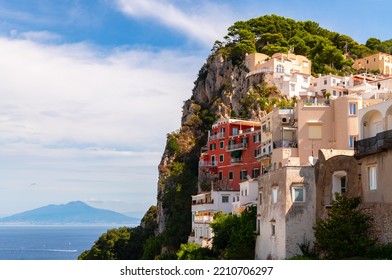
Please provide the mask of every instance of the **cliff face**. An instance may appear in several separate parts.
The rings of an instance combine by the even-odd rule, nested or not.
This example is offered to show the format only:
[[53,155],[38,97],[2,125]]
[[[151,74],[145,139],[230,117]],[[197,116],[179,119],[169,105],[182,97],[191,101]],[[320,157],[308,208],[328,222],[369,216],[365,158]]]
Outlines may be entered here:
[[[207,132],[211,127],[212,123],[221,118],[240,116],[244,105],[243,100],[248,94],[249,82],[244,81],[248,70],[242,65],[236,66],[229,60],[224,58],[220,55],[212,55],[201,68],[193,90],[191,98],[184,102],[181,126],[178,131],[168,134],[167,143],[159,166],[158,195],[157,207],[158,213],[158,227],[157,234],[163,236],[164,248],[169,251],[174,249],[181,243],[186,243],[191,227],[191,195],[196,193],[197,187],[198,160],[200,149],[207,143]],[[251,83],[261,83],[265,77],[261,76],[252,77]],[[257,118],[261,112],[254,110],[250,112],[249,118]]]

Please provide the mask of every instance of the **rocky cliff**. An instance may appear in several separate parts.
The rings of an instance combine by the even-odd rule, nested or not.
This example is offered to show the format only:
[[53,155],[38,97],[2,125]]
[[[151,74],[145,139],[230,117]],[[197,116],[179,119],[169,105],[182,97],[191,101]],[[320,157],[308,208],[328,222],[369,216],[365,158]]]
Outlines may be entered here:
[[244,116],[244,108],[249,92],[250,85],[263,82],[266,78],[261,74],[252,78],[250,83],[244,80],[249,70],[242,64],[234,65],[230,59],[225,59],[220,53],[210,56],[200,70],[190,99],[184,102],[181,126],[178,131],[168,134],[166,147],[159,166],[158,197],[157,207],[158,211],[158,234],[163,237],[164,247],[168,250],[174,249],[181,243],[186,243],[191,229],[191,195],[196,194],[197,190],[198,159],[201,148],[207,143],[207,132],[215,121],[221,118],[236,117],[240,116],[255,119],[259,117],[261,113],[255,102],[252,110],[246,109],[246,116]]

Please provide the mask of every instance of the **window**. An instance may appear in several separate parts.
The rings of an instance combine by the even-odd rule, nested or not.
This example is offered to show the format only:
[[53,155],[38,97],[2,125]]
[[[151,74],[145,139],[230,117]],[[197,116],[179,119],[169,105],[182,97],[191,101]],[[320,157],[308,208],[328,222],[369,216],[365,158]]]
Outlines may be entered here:
[[211,158],[211,162],[212,166],[216,166],[216,159],[215,155],[212,155]]
[[333,90],[333,96],[336,96],[336,90]]
[[349,137],[349,145],[350,149],[353,149],[354,147],[354,143],[357,139],[357,136],[351,135]]
[[340,181],[341,193],[344,194],[346,193],[346,182],[347,178],[346,176],[342,176],[340,179]]
[[246,180],[247,178],[247,170],[241,170],[240,173],[240,180]]
[[229,180],[233,180],[234,176],[234,175],[233,171],[229,171]]
[[238,127],[232,127],[232,135],[238,135]]
[[347,183],[347,172],[343,170],[339,171],[335,171],[333,174],[332,181],[332,194],[333,200],[335,197],[335,193],[344,194],[346,193]]
[[284,73],[284,66],[280,64],[276,66],[276,72],[279,73]]
[[324,80],[324,85],[327,85],[327,80]]
[[276,204],[277,203],[278,189],[279,188],[275,187],[272,189],[272,204]]
[[223,162],[224,160],[224,155],[219,155],[219,162]]
[[221,141],[220,144],[220,149],[223,149],[224,147],[224,141]]
[[261,221],[259,217],[257,220],[256,230],[256,234],[259,235],[260,235],[260,231]]
[[260,142],[261,140],[261,135],[259,134],[257,134],[253,136],[253,142],[256,143]]
[[254,152],[254,157],[258,157],[260,154],[260,150],[259,149],[255,149]]
[[292,201],[295,203],[305,202],[305,188],[304,190],[303,186],[296,186],[292,187]]
[[377,181],[376,166],[371,166],[369,167],[368,168],[368,177],[369,189],[372,190],[376,190],[377,188]]
[[349,103],[349,115],[352,116],[356,116],[357,112],[357,103]]
[[223,178],[223,172],[221,171],[219,171],[219,180],[222,180]]
[[306,83],[308,82],[308,77],[303,77],[303,82]]
[[271,225],[271,235],[274,236],[275,236],[276,232],[276,228],[274,223],[272,224]]
[[263,196],[261,191],[259,194],[259,204],[262,205],[263,201]]
[[216,149],[216,145],[217,144],[213,143],[211,144],[210,145],[210,150],[215,150]]
[[260,174],[260,169],[256,168],[252,170],[252,178],[258,178],[258,177]]
[[321,124],[315,123],[317,124],[308,124],[308,138],[311,139],[322,139],[322,128]]
[[227,195],[222,195],[222,203],[229,203],[229,196]]

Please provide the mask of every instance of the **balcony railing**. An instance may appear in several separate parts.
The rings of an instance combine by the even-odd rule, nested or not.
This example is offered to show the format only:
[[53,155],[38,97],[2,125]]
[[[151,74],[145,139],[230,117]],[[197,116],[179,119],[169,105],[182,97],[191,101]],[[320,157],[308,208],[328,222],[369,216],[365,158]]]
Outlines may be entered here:
[[242,157],[238,158],[231,158],[231,163],[234,163],[232,164],[237,163],[241,163],[242,161]]
[[212,162],[201,160],[199,162],[199,167],[217,167],[217,162],[215,161],[216,162]]
[[218,139],[222,139],[225,138],[225,132],[221,132],[214,135],[211,135],[209,138],[210,141]]
[[369,138],[364,139],[357,141],[354,142],[354,146],[355,156],[358,159],[368,155],[384,151],[390,149],[392,149],[392,130],[388,130],[388,131],[381,132],[376,135],[376,136]]
[[274,143],[274,148],[297,148],[297,141],[295,140],[278,140],[280,141],[276,141],[272,142]]
[[230,145],[227,147],[227,151],[242,150],[247,148],[247,143],[241,143],[237,144],[234,144]]

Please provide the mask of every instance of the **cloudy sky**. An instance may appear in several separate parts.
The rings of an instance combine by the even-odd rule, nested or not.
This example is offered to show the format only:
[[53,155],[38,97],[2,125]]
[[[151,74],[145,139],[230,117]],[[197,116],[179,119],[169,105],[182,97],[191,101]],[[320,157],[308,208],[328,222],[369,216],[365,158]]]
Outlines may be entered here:
[[157,168],[164,148],[166,134],[179,128],[183,101],[189,98],[199,69],[205,61],[215,40],[223,38],[228,27],[236,21],[268,14],[275,14],[299,20],[314,20],[327,29],[346,34],[363,44],[370,36],[385,40],[392,38],[388,26],[392,25],[391,2],[386,0],[324,1],[264,0],[229,0],[225,1],[193,0],[13,0],[0,2],[0,217],[50,204],[60,204],[75,200],[81,200],[95,207],[141,215],[149,206],[156,203]]

